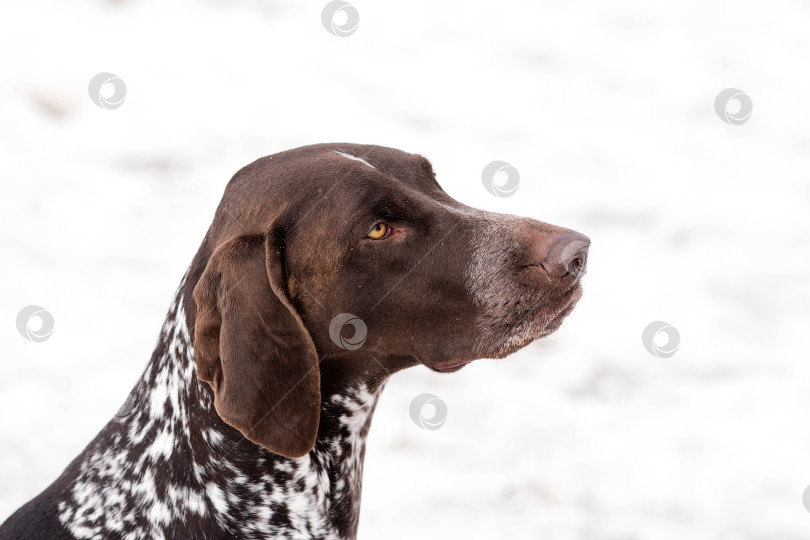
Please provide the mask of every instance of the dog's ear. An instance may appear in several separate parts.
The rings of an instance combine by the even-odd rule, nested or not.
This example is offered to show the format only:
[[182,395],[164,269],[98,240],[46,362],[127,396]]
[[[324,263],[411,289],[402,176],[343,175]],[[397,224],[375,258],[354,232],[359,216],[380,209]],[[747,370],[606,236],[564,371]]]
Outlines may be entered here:
[[275,230],[265,236],[239,237],[220,246],[210,258],[193,294],[196,305],[194,344],[198,377],[212,387],[215,397],[215,407],[222,420],[239,430],[245,437],[273,452],[286,457],[301,457],[314,447],[319,423],[320,405],[320,374],[316,349],[300,317],[289,299],[284,271],[281,234]]

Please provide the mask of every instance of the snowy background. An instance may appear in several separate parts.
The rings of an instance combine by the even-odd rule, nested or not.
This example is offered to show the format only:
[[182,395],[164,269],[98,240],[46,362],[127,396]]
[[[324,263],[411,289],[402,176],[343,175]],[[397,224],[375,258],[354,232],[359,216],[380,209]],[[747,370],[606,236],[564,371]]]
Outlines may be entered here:
[[[584,298],[559,332],[504,361],[482,360],[451,376],[416,368],[393,376],[380,402],[368,442],[360,539],[799,540],[810,538],[810,515],[801,502],[810,474],[810,9],[808,1],[732,2],[670,0],[502,2],[353,1],[361,20],[353,36],[335,37],[320,22],[325,1],[5,0],[0,6],[0,481],[0,521],[49,484],[119,408],[149,359],[172,295],[207,229],[226,182],[237,169],[260,156],[314,142],[348,141],[392,146],[429,157],[445,190],[463,202],[495,211],[526,215],[581,231],[593,240]],[[481,171],[492,160],[506,160],[520,171],[518,194],[498,199],[482,188]],[[424,391],[439,396],[449,408],[446,423],[436,431],[422,430],[408,417],[409,402]],[[127,83],[126,101],[115,110],[100,109],[88,97],[88,81],[99,72],[112,72]],[[664,360],[647,353],[640,338],[645,327],[658,319],[676,326],[682,339],[677,354]],[[56,320],[53,335],[41,344],[24,340],[14,324],[19,310],[33,304],[46,308]],[[714,111],[714,98],[725,88],[740,88],[753,100],[753,114],[743,126],[724,123]]]

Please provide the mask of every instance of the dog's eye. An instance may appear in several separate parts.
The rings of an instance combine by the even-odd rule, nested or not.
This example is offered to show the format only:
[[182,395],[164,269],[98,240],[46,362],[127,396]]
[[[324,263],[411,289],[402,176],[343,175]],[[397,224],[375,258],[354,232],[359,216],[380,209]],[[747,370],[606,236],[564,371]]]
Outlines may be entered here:
[[385,238],[390,234],[390,229],[388,225],[384,223],[377,223],[371,230],[366,237],[376,240],[380,240]]

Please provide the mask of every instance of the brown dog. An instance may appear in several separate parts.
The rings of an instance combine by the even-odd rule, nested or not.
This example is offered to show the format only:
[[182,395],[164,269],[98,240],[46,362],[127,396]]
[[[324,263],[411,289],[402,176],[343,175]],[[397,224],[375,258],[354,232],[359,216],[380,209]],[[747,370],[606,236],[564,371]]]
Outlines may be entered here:
[[423,157],[375,145],[327,144],[300,148],[260,159],[239,171],[229,184],[209,230],[180,287],[153,358],[121,412],[47,490],[16,512],[0,529],[1,538],[353,538],[357,528],[364,442],[375,403],[386,379],[400,369],[420,364],[441,372],[452,372],[478,357],[503,357],[556,330],[580,297],[589,241],[584,235],[537,221],[473,209],[450,198],[438,185],[430,163]]

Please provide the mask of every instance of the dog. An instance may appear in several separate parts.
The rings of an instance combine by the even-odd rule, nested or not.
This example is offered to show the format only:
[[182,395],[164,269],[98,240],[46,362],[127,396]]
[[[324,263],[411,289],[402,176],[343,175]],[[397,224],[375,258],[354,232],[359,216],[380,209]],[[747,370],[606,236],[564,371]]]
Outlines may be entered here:
[[477,358],[501,358],[555,331],[580,299],[590,240],[582,234],[535,220],[481,211],[455,201],[438,184],[430,162],[422,156],[374,145],[318,144],[278,153],[248,164],[231,179],[209,229],[179,287],[149,364],[120,411],[54,482],[0,525],[1,539],[355,538],[358,524],[365,440],[377,399],[392,373],[420,364],[442,374],[456,371]]

